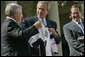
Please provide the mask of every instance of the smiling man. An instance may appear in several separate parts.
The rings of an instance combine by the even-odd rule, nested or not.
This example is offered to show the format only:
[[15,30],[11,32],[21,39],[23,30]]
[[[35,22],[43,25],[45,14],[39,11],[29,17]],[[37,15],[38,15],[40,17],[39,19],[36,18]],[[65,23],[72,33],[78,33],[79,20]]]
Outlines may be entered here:
[[72,21],[67,24],[64,25],[63,29],[65,38],[68,44],[70,53],[70,56],[80,56],[84,55],[84,43],[82,43],[79,41],[78,40],[79,37],[84,36],[84,20],[81,19],[81,15],[82,17],[81,12],[81,6],[77,4],[73,4],[75,5],[72,5],[71,10]]

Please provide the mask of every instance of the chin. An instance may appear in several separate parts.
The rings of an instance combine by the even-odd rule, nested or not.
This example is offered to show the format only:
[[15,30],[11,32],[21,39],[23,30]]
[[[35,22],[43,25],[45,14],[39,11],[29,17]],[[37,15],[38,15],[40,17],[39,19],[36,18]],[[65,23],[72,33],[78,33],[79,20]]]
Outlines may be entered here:
[[74,19],[75,21],[79,21],[81,19],[77,18],[79,19]]

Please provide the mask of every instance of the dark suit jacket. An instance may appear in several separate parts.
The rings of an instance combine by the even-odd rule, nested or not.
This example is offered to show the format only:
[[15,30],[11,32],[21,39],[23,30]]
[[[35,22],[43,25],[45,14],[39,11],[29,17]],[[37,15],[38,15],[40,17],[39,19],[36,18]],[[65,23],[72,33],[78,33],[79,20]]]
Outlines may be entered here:
[[[64,25],[63,29],[65,38],[68,44],[70,52],[70,56],[80,56],[80,53],[84,53],[84,43],[82,43],[78,41],[78,37],[79,37],[84,35],[82,31],[78,26],[77,24],[72,21],[68,23],[69,24]],[[83,24],[84,26],[84,21]]]
[[28,28],[24,30],[21,30],[21,28],[19,26],[14,20],[10,19],[6,19],[3,23],[1,29],[1,46],[3,50],[2,51],[2,55],[5,56],[31,56],[31,54],[30,47],[28,43],[28,39],[32,36],[38,33],[38,31],[34,25],[33,27],[33,25]]
[[[23,30],[24,29],[32,25],[37,21],[38,21],[38,17],[36,16],[32,16],[34,17],[28,18],[28,17],[22,20],[21,26]],[[52,21],[53,20],[46,19],[47,23],[47,27],[50,28],[54,28],[56,30],[57,29],[57,25],[56,22]],[[57,44],[59,44],[60,40],[60,38],[59,34],[55,36],[51,35],[50,37],[55,39]],[[34,44],[36,46],[38,45],[36,43],[40,43],[44,42],[40,39],[35,43]],[[39,52],[37,51],[40,49],[33,49],[37,52],[35,52],[36,56],[39,56]],[[45,50],[43,53],[45,54]],[[58,32],[57,31],[57,33],[58,33]],[[42,46],[43,46],[43,45],[42,44]]]

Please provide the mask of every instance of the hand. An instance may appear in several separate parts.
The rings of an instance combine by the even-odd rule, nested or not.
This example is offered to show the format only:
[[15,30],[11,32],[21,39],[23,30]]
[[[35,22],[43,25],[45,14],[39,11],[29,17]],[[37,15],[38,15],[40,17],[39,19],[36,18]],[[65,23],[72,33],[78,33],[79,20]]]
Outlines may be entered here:
[[42,27],[41,23],[42,22],[38,21],[34,23],[34,26],[39,29],[40,28]]
[[82,43],[84,43],[84,36],[80,36],[82,37],[78,37],[78,41]]
[[52,32],[53,35],[57,35],[57,34],[54,28],[49,28],[49,32]]

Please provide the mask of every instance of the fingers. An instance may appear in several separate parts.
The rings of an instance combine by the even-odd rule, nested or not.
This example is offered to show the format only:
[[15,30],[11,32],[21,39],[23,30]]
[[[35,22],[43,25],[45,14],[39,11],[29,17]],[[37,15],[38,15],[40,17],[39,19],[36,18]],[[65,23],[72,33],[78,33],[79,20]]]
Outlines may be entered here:
[[51,31],[53,35],[57,35],[57,34],[54,28],[50,28],[48,29],[50,33]]
[[34,26],[39,29],[40,27],[41,29],[42,25],[40,21],[38,21],[34,23]]

